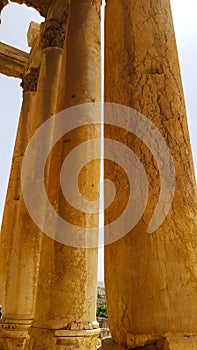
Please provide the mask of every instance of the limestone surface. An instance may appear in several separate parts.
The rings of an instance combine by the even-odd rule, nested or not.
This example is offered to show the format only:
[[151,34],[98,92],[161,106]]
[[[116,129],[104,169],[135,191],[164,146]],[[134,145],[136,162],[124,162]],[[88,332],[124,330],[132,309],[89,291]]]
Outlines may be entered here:
[[[59,242],[43,234],[40,262],[36,306],[34,321],[30,333],[30,343],[29,348],[33,350],[48,349],[96,349],[98,336],[100,332],[96,318],[97,274],[97,248],[73,247]],[[96,2],[73,0],[70,5],[68,19],[65,24],[66,39],[63,51],[57,102],[57,112],[82,103],[100,101],[100,23],[99,10],[100,0]],[[90,125],[70,132],[57,142],[50,154],[46,176],[46,187],[49,198],[55,209],[62,218],[76,226],[84,228],[84,235],[86,235],[86,226],[98,228],[98,214],[87,217],[85,213],[74,209],[64,197],[59,185],[62,164],[69,152],[82,142],[89,140],[93,136],[100,138],[100,126],[96,127]],[[98,195],[97,188],[100,177],[100,164],[98,160],[82,168],[78,182],[81,194],[90,200],[95,200]],[[57,26],[51,21],[52,15],[50,10],[45,28],[46,32],[43,36],[43,43],[44,51],[50,48],[44,48],[49,45],[52,52],[57,42],[62,47],[62,35],[51,35],[51,30]],[[53,9],[62,14],[58,6]],[[74,169],[70,168],[69,173],[71,177]],[[81,153],[76,154],[76,163]],[[67,235],[74,234],[71,228]],[[50,97],[51,87],[47,85]],[[46,74],[43,68],[42,75]],[[49,102],[46,97],[45,103]],[[55,69],[50,65],[51,70]],[[95,240],[98,237],[96,233]]]
[[[134,151],[145,168],[149,186],[149,194],[147,206],[142,217],[134,228],[118,241],[105,247],[105,281],[109,320],[109,325],[115,342],[130,347],[141,346],[152,338],[154,340],[168,333],[173,334],[180,333],[184,335],[197,334],[197,270],[196,266],[197,250],[197,215],[196,186],[186,117],[183,93],[173,26],[169,0],[160,1],[134,0],[108,0],[106,10],[105,45],[105,101],[117,103],[130,107],[138,111],[156,126],[165,140],[172,155],[176,174],[175,191],[171,208],[161,226],[153,233],[148,233],[148,226],[157,204],[163,180],[165,181],[166,193],[163,208],[169,199],[168,189],[171,184],[171,179],[167,174],[167,168],[161,167],[164,172],[164,178],[160,178],[158,165],[154,160],[154,156],[143,140],[122,129],[105,126],[105,136],[119,141]],[[121,173],[116,165],[105,161],[105,177],[113,181],[117,188],[117,195],[112,205],[105,213],[105,224],[114,221],[126,208],[128,201],[128,194],[132,193],[125,175]],[[159,143],[156,152],[162,160],[166,153],[159,154]],[[139,188],[139,201],[143,194],[143,188]]]
[[0,72],[5,75],[18,78],[22,78],[23,75],[25,71],[26,66],[28,62],[29,56],[29,54],[25,52],[15,48],[9,45],[3,44],[5,43],[0,43]]

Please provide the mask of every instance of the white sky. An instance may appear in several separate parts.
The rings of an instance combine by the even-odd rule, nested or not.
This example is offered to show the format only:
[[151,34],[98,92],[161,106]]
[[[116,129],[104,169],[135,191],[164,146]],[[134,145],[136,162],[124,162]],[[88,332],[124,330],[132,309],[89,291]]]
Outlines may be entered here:
[[[180,61],[185,96],[188,115],[188,120],[196,172],[197,175],[197,120],[196,116],[197,112],[196,96],[197,86],[197,15],[197,4],[196,0],[171,0],[175,29]],[[13,149],[21,103],[22,92],[20,86],[20,80],[6,77],[0,74],[0,112],[0,120],[1,124],[0,133],[0,223],[2,216],[4,203],[6,192]],[[26,35],[30,21],[41,22],[43,19],[39,16],[38,12],[23,5],[11,4],[2,11],[2,23],[0,27],[0,41],[4,42],[11,45],[19,48],[25,51],[29,51],[26,39]],[[103,279],[102,267],[99,271],[99,280]]]

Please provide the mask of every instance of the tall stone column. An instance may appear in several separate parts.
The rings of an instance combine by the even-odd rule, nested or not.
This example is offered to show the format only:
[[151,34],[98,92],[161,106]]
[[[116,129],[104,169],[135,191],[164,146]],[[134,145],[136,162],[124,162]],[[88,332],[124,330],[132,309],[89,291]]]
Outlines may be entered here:
[[1,349],[13,349],[17,346],[22,348],[25,341],[28,335],[27,330],[33,318],[36,288],[36,279],[38,267],[39,253],[39,237],[35,224],[29,225],[31,220],[25,207],[21,190],[21,169],[24,153],[28,143],[30,120],[32,116],[33,106],[36,99],[36,93],[39,68],[31,70],[23,79],[24,88],[23,93],[23,100],[14,152],[7,194],[0,238],[0,253],[1,251],[0,266],[1,300],[3,311],[3,318],[0,336],[0,345]]
[[[76,247],[63,244],[43,235],[37,296],[35,317],[31,331],[30,350],[44,349],[78,349],[82,350],[91,349],[96,349],[98,336],[100,332],[96,320],[97,270],[97,248],[84,248]],[[64,50],[59,92],[58,111],[83,103],[100,101],[101,80],[100,73],[100,1],[85,1],[71,0],[70,7],[67,34]],[[71,207],[63,196],[60,189],[60,171],[65,157],[78,145],[93,138],[100,138],[100,127],[88,125],[77,130],[72,130],[61,139],[55,146],[50,159],[50,175],[47,187],[47,192],[51,202],[59,215],[72,224],[84,228],[84,237],[86,234],[86,227],[98,227],[98,215],[89,216]],[[94,161],[83,168],[79,177],[79,187],[82,195],[92,201],[98,198],[97,186],[99,185],[100,169],[99,161]],[[79,152],[76,156],[75,163],[83,155]],[[73,169],[67,169],[71,178]],[[73,235],[72,229],[68,232],[68,236]],[[83,154],[84,159],[87,154]]]
[[3,218],[0,239],[0,301],[4,310],[5,304],[5,299],[7,295],[7,289],[9,277],[10,261],[17,238],[16,237],[18,220],[21,213],[20,207],[23,200],[21,185],[21,168],[24,154],[30,138],[30,133],[31,117],[34,113],[33,112],[34,104],[36,100],[36,94],[41,58],[40,41],[38,37],[40,32],[38,30],[37,39],[35,35],[35,43],[32,48],[31,52],[29,56],[29,61],[26,68],[24,66],[24,73],[21,85],[23,89],[23,101],[19,121],[11,168],[6,198]]
[[[38,47],[39,43],[37,41],[31,51],[29,58],[28,67],[23,67],[24,73],[22,85],[23,89],[23,100],[21,112],[19,120],[18,130],[15,145],[7,193],[0,237],[0,304],[4,306],[5,304],[5,295],[6,277],[8,276],[9,264],[12,248],[14,241],[17,220],[18,220],[19,207],[22,199],[21,190],[21,166],[24,153],[28,143],[29,121],[33,106],[36,94],[39,71],[40,59],[40,52]],[[12,62],[12,58],[10,58],[10,65]],[[13,62],[13,67],[15,66],[15,62]],[[35,39],[36,41],[36,36],[34,34]],[[39,35],[39,29],[37,35]]]
[[20,116],[16,141],[12,163],[12,165],[8,187],[4,212],[1,231],[0,240],[0,303],[4,308],[5,302],[5,293],[6,277],[8,273],[7,268],[9,264],[10,254],[11,249],[12,249],[15,226],[18,218],[18,212],[20,203],[21,195],[20,175],[22,158],[27,144],[27,130],[26,125],[28,118],[30,110],[31,111],[36,92],[32,90],[28,91],[24,91],[23,99],[23,103]]
[[[59,78],[62,54],[62,49],[57,47],[52,48],[44,46],[46,32],[37,40],[38,47],[31,55],[29,64],[28,73],[25,77],[22,84],[24,91],[24,97],[12,167],[10,182],[7,198],[2,232],[3,248],[5,256],[4,262],[5,270],[5,300],[3,304],[2,345],[2,349],[14,349],[17,347],[23,349],[28,338],[28,329],[33,319],[34,315],[40,252],[40,246],[42,234],[32,219],[24,202],[23,195],[21,188],[21,166],[26,148],[31,138],[39,126],[49,117],[55,113],[56,109]],[[34,67],[41,62],[40,69]],[[35,96],[31,91],[37,91]],[[42,42],[43,50],[41,47]]]
[[[151,349],[197,349],[196,340],[189,337],[197,334],[197,270],[196,266],[197,252],[197,215],[196,188],[180,72],[169,0],[157,1],[137,0],[107,0],[106,13],[105,42],[105,101],[121,104],[132,108],[139,112],[155,125],[167,143],[173,158],[176,175],[175,191],[172,206],[160,227],[153,233],[148,233],[148,227],[156,207],[162,184],[159,174],[159,167],[144,140],[141,140],[128,131],[115,127],[105,127],[105,137],[118,140],[134,151],[145,168],[149,184],[149,194],[147,206],[142,217],[134,228],[119,240],[105,247],[105,278],[110,328],[115,342],[129,348],[144,346],[148,342],[152,343]],[[115,182],[120,194],[125,193],[121,198],[117,198],[112,210],[106,211],[105,224],[116,219],[127,205],[130,188],[124,176],[114,171],[116,165],[105,162],[105,175]],[[164,210],[168,200],[168,189],[173,179],[165,179],[167,185],[165,200],[163,204]],[[164,345],[158,343],[156,348],[157,339],[174,336],[166,340]],[[164,159],[165,154],[159,154],[160,160]],[[162,169],[165,178],[168,169]],[[139,197],[143,195],[140,188]]]

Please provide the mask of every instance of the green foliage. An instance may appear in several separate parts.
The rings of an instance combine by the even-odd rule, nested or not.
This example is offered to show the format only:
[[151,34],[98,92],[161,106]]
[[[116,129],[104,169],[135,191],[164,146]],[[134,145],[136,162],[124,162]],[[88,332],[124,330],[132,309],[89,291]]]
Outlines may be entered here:
[[98,306],[96,315],[97,317],[108,318],[107,311],[107,307],[104,305],[100,305],[102,306]]

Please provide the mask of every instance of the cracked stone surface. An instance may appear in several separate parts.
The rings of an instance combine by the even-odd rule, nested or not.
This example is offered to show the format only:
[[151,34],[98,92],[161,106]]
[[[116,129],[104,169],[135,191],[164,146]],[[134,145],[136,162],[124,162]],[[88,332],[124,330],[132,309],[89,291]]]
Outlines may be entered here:
[[[161,185],[158,166],[150,150],[145,143],[130,133],[110,127],[105,127],[105,137],[119,140],[133,150],[144,166],[149,184],[149,194],[148,203],[144,213],[137,225],[120,240],[105,247],[105,282],[108,307],[109,323],[112,335],[116,343],[122,344],[130,348],[145,345],[146,340],[156,339],[168,333],[197,334],[197,305],[196,301],[197,287],[197,270],[196,266],[197,246],[197,213],[196,188],[183,93],[173,26],[169,0],[160,1],[134,0],[108,0],[106,10],[106,21],[105,36],[106,40],[105,55],[105,101],[117,103],[133,108],[154,123],[166,141],[173,158],[176,174],[176,186],[172,206],[161,226],[152,235],[146,231],[158,201]],[[124,175],[117,168],[114,164],[105,162],[105,176],[117,185],[118,192],[120,196],[114,199],[114,204],[105,213],[105,224],[115,220],[126,207],[130,189]],[[169,177],[166,181],[166,190],[168,185]],[[140,188],[138,198],[141,198]]]

